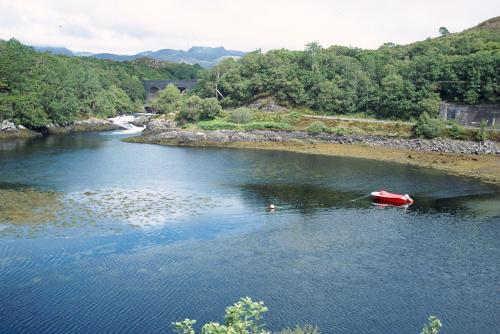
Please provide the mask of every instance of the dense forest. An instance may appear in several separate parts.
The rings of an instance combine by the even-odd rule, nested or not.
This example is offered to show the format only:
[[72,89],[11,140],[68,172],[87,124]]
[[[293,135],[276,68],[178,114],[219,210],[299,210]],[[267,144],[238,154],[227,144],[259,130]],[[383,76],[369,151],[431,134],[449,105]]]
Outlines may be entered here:
[[177,64],[165,62],[151,64],[148,60],[137,60],[133,62],[117,62],[79,57],[70,57],[36,52],[33,48],[23,45],[16,40],[0,41],[0,122],[4,119],[12,120],[16,123],[34,128],[46,126],[51,123],[61,123],[70,122],[82,117],[91,116],[107,117],[123,112],[129,112],[142,109],[145,93],[141,80],[146,79],[187,79],[196,78],[203,69],[197,65]]
[[244,104],[261,95],[272,95],[285,105],[307,107],[329,114],[347,114],[362,112],[381,118],[415,119],[424,112],[436,117],[441,100],[471,104],[500,102],[500,40],[499,17],[490,22],[464,32],[451,34],[443,26],[440,30],[440,37],[406,45],[385,44],[376,50],[369,50],[338,46],[323,48],[317,43],[308,44],[304,51],[273,50],[266,53],[259,51],[251,52],[239,60],[225,59],[205,75],[198,86],[198,94],[202,96],[215,96],[215,86],[223,106],[236,106]]

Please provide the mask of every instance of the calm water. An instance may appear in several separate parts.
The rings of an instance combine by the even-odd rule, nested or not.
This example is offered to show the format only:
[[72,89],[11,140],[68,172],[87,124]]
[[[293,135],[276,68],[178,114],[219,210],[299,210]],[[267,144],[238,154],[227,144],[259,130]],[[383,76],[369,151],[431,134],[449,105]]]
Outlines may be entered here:
[[[310,323],[319,326],[323,333],[419,333],[429,314],[436,314],[444,323],[443,333],[500,333],[500,193],[498,189],[467,179],[449,176],[435,171],[358,159],[313,156],[270,151],[182,148],[124,143],[117,134],[84,134],[64,137],[50,137],[43,140],[0,142],[0,333],[33,332],[39,333],[68,332],[92,333],[103,332],[168,332],[170,322],[189,317],[203,321],[222,320],[223,309],[244,295],[264,301],[270,309],[265,319],[271,329]],[[350,201],[380,188],[413,194],[416,204],[407,209],[374,207],[369,200]],[[265,206],[274,202],[280,209],[268,213]]]

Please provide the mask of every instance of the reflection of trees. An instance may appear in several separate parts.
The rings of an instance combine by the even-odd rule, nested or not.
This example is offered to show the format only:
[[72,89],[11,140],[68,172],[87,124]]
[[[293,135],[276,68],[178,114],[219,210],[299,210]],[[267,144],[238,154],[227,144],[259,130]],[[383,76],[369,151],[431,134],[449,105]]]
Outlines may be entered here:
[[[370,208],[370,197],[356,201],[352,200],[367,194],[362,194],[358,192],[341,191],[319,186],[305,184],[247,184],[241,186],[242,193],[244,198],[256,200],[263,206],[273,203],[279,206],[293,208],[305,213],[311,212],[317,209],[324,208]],[[500,198],[497,193],[490,194],[445,198],[434,198],[418,194],[412,195],[416,202],[408,209],[413,212],[426,213],[438,212],[441,213],[453,213],[470,214],[474,215],[481,214],[494,215],[499,214]]]
[[19,155],[24,154],[39,153],[46,150],[67,150],[90,149],[96,149],[102,147],[106,140],[102,139],[104,137],[94,133],[74,133],[76,134],[55,135],[26,139],[20,139],[4,140],[0,141],[0,157],[5,156],[6,158],[10,156],[15,158]]
[[333,190],[328,188],[313,185],[289,184],[249,184],[241,186],[243,197],[256,199],[264,205],[272,203],[282,206],[290,207],[299,210],[304,213],[310,212],[320,208],[347,207],[366,207],[366,203],[359,202],[353,202],[352,200],[362,195],[356,192],[349,192]]

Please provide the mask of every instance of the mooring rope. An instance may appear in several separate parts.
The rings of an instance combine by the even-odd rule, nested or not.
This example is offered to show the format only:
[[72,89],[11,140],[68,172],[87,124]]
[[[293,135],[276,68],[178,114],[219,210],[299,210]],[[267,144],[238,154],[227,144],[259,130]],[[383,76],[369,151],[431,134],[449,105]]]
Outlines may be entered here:
[[367,194],[369,195],[366,195],[362,197],[361,197],[351,200],[351,202],[359,200],[367,197],[371,196],[371,194]]

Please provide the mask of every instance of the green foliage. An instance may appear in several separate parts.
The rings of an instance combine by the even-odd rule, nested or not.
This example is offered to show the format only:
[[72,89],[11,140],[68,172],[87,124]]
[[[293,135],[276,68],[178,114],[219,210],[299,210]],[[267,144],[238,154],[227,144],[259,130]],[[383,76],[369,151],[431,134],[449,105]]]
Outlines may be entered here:
[[220,119],[214,119],[216,120],[205,121],[201,121],[197,123],[198,127],[204,130],[212,130],[233,129],[237,129],[239,128],[237,124]]
[[439,32],[441,36],[448,35],[449,33],[448,29],[447,28],[443,26],[444,27],[440,27],[439,30]]
[[317,134],[330,131],[329,127],[322,122],[320,121],[314,121],[308,126],[306,130],[311,133],[316,134]]
[[486,130],[487,125],[486,121],[483,119],[482,121],[481,119],[480,127],[477,133],[476,139],[479,141],[484,141],[488,140],[489,136],[487,129]]
[[196,320],[194,320],[186,319],[181,321],[172,323],[173,329],[175,333],[180,334],[195,334],[195,330],[191,327],[196,323]]
[[456,123],[452,123],[448,130],[448,136],[453,139],[460,139],[458,140],[466,139],[466,132],[464,127]]
[[243,129],[246,130],[272,130],[291,131],[294,129],[293,128],[290,124],[281,122],[267,121],[255,121],[243,125]]
[[177,110],[179,106],[182,96],[179,90],[175,85],[169,84],[166,88],[160,91],[155,98],[151,102],[151,106],[155,112],[162,114],[163,113],[173,112]]
[[120,113],[136,111],[144,102],[145,94],[141,79],[173,79],[183,77],[190,77],[201,72],[190,65],[161,63],[157,69],[146,64],[108,61],[95,59],[90,57],[69,57],[35,52],[33,48],[25,46],[16,40],[12,39],[8,41],[0,41],[0,118],[9,119],[28,127],[42,127],[52,123],[71,122],[79,118],[90,116],[110,117]]
[[222,108],[216,98],[206,98],[201,100],[201,107],[199,113],[199,120],[211,120],[215,118],[221,114],[222,112]]
[[423,328],[420,334],[438,334],[442,326],[441,322],[437,317],[433,316],[429,316],[428,321],[428,322]]
[[[264,306],[263,302],[253,302],[251,298],[247,297],[245,298],[241,298],[240,301],[231,306],[227,307],[225,311],[225,324],[220,324],[216,322],[211,322],[204,325],[201,332],[203,334],[224,334],[235,333],[262,334],[267,333],[264,329],[264,325],[262,322],[262,315],[269,310]],[[174,332],[178,334],[193,334],[195,333],[192,326],[196,321],[187,319],[182,321],[172,323]]]
[[239,106],[249,102],[257,95],[271,95],[283,105],[309,107],[327,114],[350,114],[362,112],[378,117],[408,120],[417,119],[424,111],[433,117],[437,115],[440,100],[465,103],[500,103],[500,83],[497,76],[500,71],[500,40],[498,33],[485,30],[472,30],[456,34],[445,34],[441,37],[403,46],[392,44],[386,44],[376,50],[364,50],[355,48],[335,46],[323,48],[317,43],[309,43],[303,51],[274,50],[264,53],[257,51],[249,53],[237,60],[227,59],[217,65],[209,72],[204,73],[197,89],[199,96],[214,96],[215,83],[224,97],[221,103],[225,106]]
[[188,97],[183,96],[179,103],[179,110],[176,116],[176,121],[181,124],[192,123],[199,121],[208,120],[213,119],[221,114],[222,109],[216,98],[207,98],[203,99],[196,95],[192,95]]
[[434,138],[439,136],[443,130],[444,124],[441,119],[431,118],[427,112],[424,112],[419,118],[416,124],[415,129],[415,134],[418,136],[422,136],[429,139]]
[[[236,303],[226,308],[224,319],[224,325],[217,322],[210,322],[203,325],[201,331],[202,334],[271,334],[266,329],[263,320],[263,316],[269,309],[261,302],[254,302],[249,296],[241,299]],[[177,334],[196,334],[193,325],[197,322],[194,320],[187,319],[172,323],[173,331]],[[293,329],[285,329],[279,332],[279,334],[320,334],[319,328],[307,325],[305,326],[298,326]],[[427,323],[423,328],[421,334],[438,334],[442,325],[439,319],[434,316],[430,316]]]
[[232,122],[240,124],[244,124],[248,123],[253,120],[254,116],[254,110],[245,107],[241,107],[230,111],[229,116],[229,120]]

